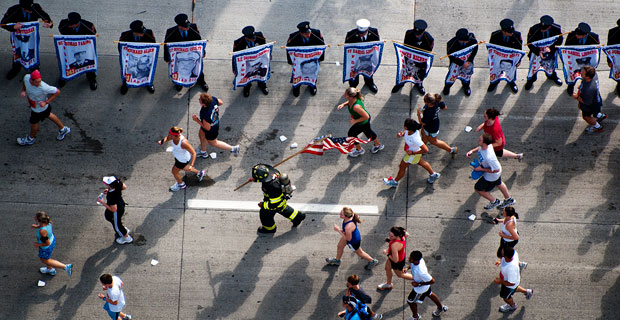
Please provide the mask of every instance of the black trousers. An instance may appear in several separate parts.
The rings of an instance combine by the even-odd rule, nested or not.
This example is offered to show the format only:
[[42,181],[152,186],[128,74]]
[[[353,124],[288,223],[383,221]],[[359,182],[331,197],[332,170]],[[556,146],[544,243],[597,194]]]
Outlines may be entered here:
[[123,237],[126,233],[127,235],[127,230],[124,226],[122,222],[122,218],[124,214],[124,210],[121,210],[116,212],[112,212],[108,210],[105,210],[105,219],[111,223],[115,232],[115,236],[116,238]]
[[273,230],[276,226],[274,218],[275,214],[278,213],[284,217],[292,221],[300,214],[299,212],[290,206],[286,205],[283,209],[279,210],[269,210],[262,208],[260,210],[260,219],[261,223],[265,229],[269,230]]
[[369,121],[365,124],[354,124],[349,130],[347,134],[348,137],[356,137],[361,133],[365,133],[366,137],[372,141],[374,141],[377,137],[376,133],[371,129],[370,122],[370,118]]

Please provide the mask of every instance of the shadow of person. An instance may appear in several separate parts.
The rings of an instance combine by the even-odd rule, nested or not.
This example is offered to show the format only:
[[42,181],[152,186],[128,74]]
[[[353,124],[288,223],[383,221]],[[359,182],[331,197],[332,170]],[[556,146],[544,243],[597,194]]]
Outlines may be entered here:
[[271,287],[264,297],[260,304],[254,319],[274,319],[274,317],[282,319],[294,319],[294,315],[307,303],[312,291],[307,289],[312,287],[313,283],[312,279],[307,273],[309,262],[306,257],[301,257],[284,271],[281,276],[277,281],[273,282]]

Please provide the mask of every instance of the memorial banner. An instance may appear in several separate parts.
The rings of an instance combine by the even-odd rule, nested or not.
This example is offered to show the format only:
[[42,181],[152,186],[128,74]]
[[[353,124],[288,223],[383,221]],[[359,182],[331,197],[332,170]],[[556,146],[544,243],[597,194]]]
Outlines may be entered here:
[[620,44],[613,45],[602,47],[602,49],[611,61],[612,65],[610,71],[609,78],[613,79],[620,82]]
[[[10,38],[12,47],[13,61],[19,63],[26,69],[31,69],[40,65],[39,54],[39,22],[23,22],[21,28],[11,33]],[[15,24],[7,24],[11,26]]]
[[593,66],[595,68],[598,66],[601,50],[599,45],[586,45],[582,46],[568,46],[558,47],[558,52],[562,61],[565,80],[566,84],[575,84],[576,81],[581,78],[580,72],[583,67],[587,65]]
[[180,85],[186,87],[190,87],[195,84],[203,69],[203,61],[207,40],[199,40],[197,41],[193,41],[169,43],[166,44],[170,55],[170,61],[168,68],[169,77],[175,85]]
[[319,59],[324,52],[327,46],[325,45],[320,45],[318,46],[286,47],[287,53],[293,64],[292,69],[292,73],[290,82],[296,87],[303,84],[312,86],[316,86],[319,70]]
[[559,35],[533,42],[530,44],[540,49],[541,54],[537,55],[532,54],[529,56],[530,62],[527,78],[529,80],[533,78],[535,74],[540,71],[544,71],[548,77],[554,74],[555,70],[558,66],[557,59],[557,53],[551,54],[549,47],[555,43],[560,35]]
[[253,82],[265,82],[270,79],[270,65],[273,48],[273,43],[262,45],[239,51],[233,53],[234,69],[235,77],[233,81],[233,91],[238,87],[243,87]]
[[348,44],[344,44],[343,83],[349,80],[355,80],[360,74],[366,78],[372,77],[379,67],[382,57],[382,53],[384,45],[384,41],[376,41],[372,42],[367,42]]
[[98,68],[96,46],[96,35],[55,35],[53,39],[56,51],[60,78],[66,81],[73,79],[83,73],[90,72],[96,72]]
[[119,44],[121,51],[119,58],[121,69],[121,77],[126,83],[128,87],[133,87],[152,86],[154,78],[160,45],[155,43],[120,42]]
[[432,66],[434,55],[431,53],[418,50],[412,48],[398,43],[394,43],[394,46],[397,58],[396,86],[408,82],[417,84],[421,84],[428,74]]
[[[448,84],[452,84],[458,79],[469,83],[474,72],[474,64],[473,62],[466,68],[464,64],[460,66],[454,63],[450,63],[449,70],[446,76],[445,83]],[[467,60],[471,54],[473,50],[478,44],[473,45],[453,53],[449,55],[463,61]]]
[[517,68],[526,52],[510,48],[487,43],[486,45],[488,53],[488,59],[490,78],[490,83],[496,83],[502,80],[512,83],[516,80]]

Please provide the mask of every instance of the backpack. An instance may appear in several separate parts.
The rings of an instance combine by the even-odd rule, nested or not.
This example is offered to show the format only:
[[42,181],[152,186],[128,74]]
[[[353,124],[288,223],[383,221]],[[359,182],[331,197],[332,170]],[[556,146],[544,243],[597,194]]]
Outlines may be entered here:
[[368,306],[359,300],[352,296],[351,297],[350,295],[349,300],[355,302],[356,306],[354,312],[356,312],[359,316],[361,320],[372,320],[372,317]]

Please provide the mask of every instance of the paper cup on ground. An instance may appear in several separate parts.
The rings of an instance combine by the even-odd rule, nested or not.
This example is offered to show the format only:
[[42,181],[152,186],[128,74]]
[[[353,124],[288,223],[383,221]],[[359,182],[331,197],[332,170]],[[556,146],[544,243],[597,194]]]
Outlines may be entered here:
[[472,129],[472,127],[468,126],[465,127],[465,132],[470,132]]
[[281,142],[283,142],[287,140],[287,139],[288,138],[283,135],[282,134],[279,138]]
[[217,153],[213,152],[212,153],[211,152],[209,156],[213,159],[216,159],[217,157]]
[[159,262],[158,260],[153,259],[152,258],[151,263],[152,266],[156,266]]
[[476,218],[477,217],[473,214],[471,214],[468,218],[469,220],[474,221]]
[[43,281],[39,280],[38,283],[38,287],[43,287],[47,284]]
[[290,149],[294,149],[298,147],[298,144],[297,143],[293,143],[290,145]]

